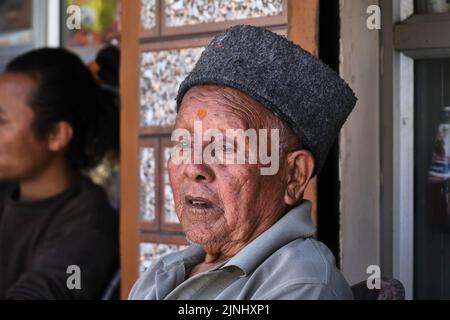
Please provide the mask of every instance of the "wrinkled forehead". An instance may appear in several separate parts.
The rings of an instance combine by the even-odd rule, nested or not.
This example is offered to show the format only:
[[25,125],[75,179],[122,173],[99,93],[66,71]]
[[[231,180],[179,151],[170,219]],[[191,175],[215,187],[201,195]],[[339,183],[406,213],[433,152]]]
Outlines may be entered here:
[[260,128],[272,120],[276,120],[276,116],[256,100],[240,90],[229,87],[217,85],[200,85],[190,88],[183,98],[177,117],[177,125],[187,121],[198,120],[229,122],[234,123],[235,126],[247,128]]

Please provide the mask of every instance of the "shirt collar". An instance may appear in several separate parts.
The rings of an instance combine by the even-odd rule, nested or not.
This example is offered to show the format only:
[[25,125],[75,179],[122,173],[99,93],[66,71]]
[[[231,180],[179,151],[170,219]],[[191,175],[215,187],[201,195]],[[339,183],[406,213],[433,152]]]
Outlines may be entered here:
[[248,275],[270,255],[288,243],[299,238],[308,238],[314,235],[316,229],[312,221],[311,214],[311,209],[312,205],[310,201],[304,200],[300,205],[292,209],[267,230],[242,249],[238,254],[233,257],[220,268],[234,266],[239,268],[244,272],[244,276]]
[[196,244],[192,244],[186,249],[179,252],[179,255],[166,255],[162,257],[162,261],[165,268],[171,268],[173,264],[178,264],[181,260],[188,268],[200,263],[203,261],[206,254],[200,245]]

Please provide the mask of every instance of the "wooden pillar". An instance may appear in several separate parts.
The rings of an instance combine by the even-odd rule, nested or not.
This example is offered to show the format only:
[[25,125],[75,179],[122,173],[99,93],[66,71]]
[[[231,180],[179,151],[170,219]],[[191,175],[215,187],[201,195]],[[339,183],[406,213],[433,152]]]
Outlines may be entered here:
[[120,231],[121,285],[121,298],[126,299],[138,275],[139,239],[139,190],[140,186],[139,177],[139,111],[139,51],[140,13],[140,1],[133,0],[122,6],[121,19],[122,23],[121,42],[121,68],[120,72],[121,114],[120,118],[121,128],[120,144],[121,148],[121,169],[120,174],[121,182]]

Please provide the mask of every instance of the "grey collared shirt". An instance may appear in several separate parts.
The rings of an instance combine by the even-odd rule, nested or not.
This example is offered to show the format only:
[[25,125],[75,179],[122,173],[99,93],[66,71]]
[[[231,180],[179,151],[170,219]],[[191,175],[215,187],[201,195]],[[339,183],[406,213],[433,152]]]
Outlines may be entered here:
[[199,245],[192,245],[185,250],[164,256],[152,265],[138,280],[130,292],[129,299],[180,299],[184,300],[197,299],[241,300],[290,299],[354,299],[350,287],[335,265],[334,257],[326,246],[312,238],[315,231],[311,218],[311,203],[305,200],[301,205],[291,210],[267,230],[241,250],[238,254],[214,268],[187,278],[193,267],[204,260],[205,253]]

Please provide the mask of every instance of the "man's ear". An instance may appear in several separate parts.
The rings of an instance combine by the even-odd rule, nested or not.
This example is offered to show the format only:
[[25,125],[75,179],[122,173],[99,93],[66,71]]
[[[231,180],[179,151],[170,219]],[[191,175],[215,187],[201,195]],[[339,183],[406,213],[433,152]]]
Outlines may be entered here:
[[72,139],[73,135],[73,129],[71,125],[65,121],[60,121],[55,125],[48,138],[48,147],[50,151],[57,152],[62,150],[67,147]]
[[295,205],[301,199],[306,188],[313,175],[315,163],[313,155],[307,150],[298,150],[288,154],[287,159],[287,185],[284,197],[284,202],[289,206]]

